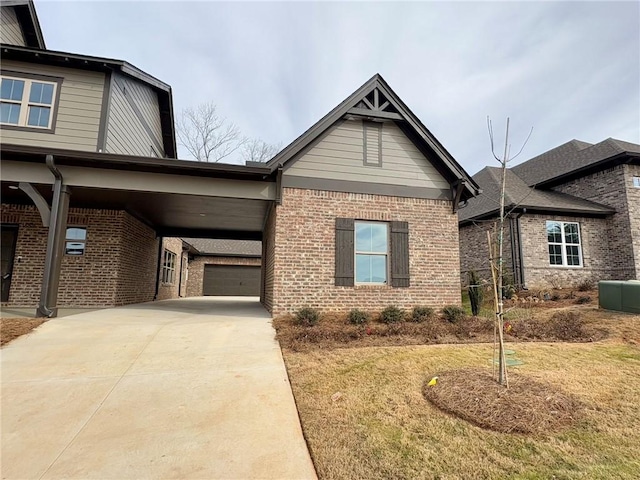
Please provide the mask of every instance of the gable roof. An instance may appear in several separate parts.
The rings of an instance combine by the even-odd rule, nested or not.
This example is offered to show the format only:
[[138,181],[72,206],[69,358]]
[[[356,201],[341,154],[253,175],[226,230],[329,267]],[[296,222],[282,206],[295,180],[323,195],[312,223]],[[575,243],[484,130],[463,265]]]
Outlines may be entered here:
[[183,238],[182,240],[193,247],[197,251],[197,255],[223,256],[246,257],[260,257],[262,253],[261,241],[241,240],[203,239],[195,238]]
[[161,119],[164,153],[170,158],[177,158],[177,146],[175,132],[172,93],[171,87],[167,84],[125,61],[114,59],[56,51],[2,44],[2,58],[8,60],[14,60],[32,63],[102,72],[118,71],[147,85],[155,91],[158,97]]
[[275,156],[267,163],[272,169],[277,169],[297,160],[303,150],[345,116],[354,116],[362,118],[371,118],[393,120],[416,145],[432,162],[438,171],[452,184],[462,182],[464,186],[462,198],[471,198],[479,193],[478,186],[467,173],[404,103],[390,87],[380,74],[376,74],[347,98]]
[[20,25],[26,45],[33,48],[44,49],[46,48],[43,34],[39,22],[34,4],[32,0],[2,0],[0,3],[1,7],[13,7]]
[[528,186],[539,185],[551,186],[587,173],[616,161],[622,161],[631,156],[640,156],[640,145],[609,138],[599,143],[594,144],[573,140],[511,168],[512,172],[516,173]]
[[[523,208],[530,212],[553,212],[594,216],[603,216],[615,213],[615,210],[607,206],[555,191],[538,190],[527,185],[512,169],[508,169],[506,172],[505,199],[506,212],[516,207],[521,212]],[[482,194],[468,201],[467,205],[459,210],[459,224],[464,225],[475,219],[490,218],[499,214],[502,175],[500,167],[486,167],[473,177],[482,189]]]

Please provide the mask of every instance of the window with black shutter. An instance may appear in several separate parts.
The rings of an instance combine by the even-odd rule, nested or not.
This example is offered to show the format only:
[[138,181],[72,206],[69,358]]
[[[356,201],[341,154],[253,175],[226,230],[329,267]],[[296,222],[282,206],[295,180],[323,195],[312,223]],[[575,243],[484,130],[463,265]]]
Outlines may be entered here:
[[396,287],[406,287],[410,286],[409,270],[408,223],[396,221],[392,222],[381,222],[361,221],[345,218],[336,218],[335,265],[335,286],[374,285],[382,285],[386,284]]

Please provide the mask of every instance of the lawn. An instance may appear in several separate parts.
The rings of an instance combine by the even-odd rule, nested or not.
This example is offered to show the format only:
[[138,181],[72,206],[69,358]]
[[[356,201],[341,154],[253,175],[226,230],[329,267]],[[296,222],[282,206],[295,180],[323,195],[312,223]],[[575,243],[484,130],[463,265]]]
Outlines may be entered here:
[[508,346],[524,364],[511,370],[552,385],[577,397],[584,404],[584,414],[579,422],[561,432],[536,435],[506,434],[482,429],[438,410],[423,398],[421,391],[424,381],[441,371],[462,367],[491,367],[492,345],[483,344],[337,348],[329,349],[283,350],[304,431],[320,479],[422,478],[503,478],[526,479],[569,478],[636,479],[640,477],[640,316],[603,312],[589,306],[584,312],[590,318],[598,317],[611,333],[607,340],[591,343],[513,343]]

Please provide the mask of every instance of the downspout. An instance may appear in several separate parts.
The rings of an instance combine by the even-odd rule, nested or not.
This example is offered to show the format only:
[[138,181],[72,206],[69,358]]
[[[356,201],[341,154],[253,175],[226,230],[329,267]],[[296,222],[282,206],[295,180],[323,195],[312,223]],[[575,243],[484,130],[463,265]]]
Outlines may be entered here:
[[66,229],[69,203],[70,189],[65,185],[62,175],[56,166],[53,155],[46,155],[46,165],[54,176],[53,197],[49,222],[46,253],[42,284],[40,300],[36,313],[36,317],[47,317],[51,318],[57,316],[57,302],[61,265],[64,252],[64,242],[66,238]]
[[521,228],[520,219],[526,212],[526,208],[523,208],[521,212],[515,217],[516,232],[518,245],[518,271],[520,283],[522,289],[526,290],[525,277],[523,262],[523,252],[522,247]]
[[513,280],[516,286],[520,288],[520,276],[517,265],[516,260],[516,255],[515,222],[516,222],[515,217],[509,215],[509,230],[510,234],[511,254],[512,264]]

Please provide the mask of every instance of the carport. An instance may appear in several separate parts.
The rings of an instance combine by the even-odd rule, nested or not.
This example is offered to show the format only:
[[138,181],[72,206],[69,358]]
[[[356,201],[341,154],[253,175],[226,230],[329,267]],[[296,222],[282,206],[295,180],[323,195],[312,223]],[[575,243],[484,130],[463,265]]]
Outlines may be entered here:
[[44,226],[48,227],[47,249],[38,316],[56,316],[58,286],[69,207],[124,210],[154,230],[159,237],[186,237],[261,240],[266,220],[272,206],[279,198],[278,174],[267,167],[218,164],[149,157],[141,157],[3,144],[2,175],[2,203],[36,204]]

